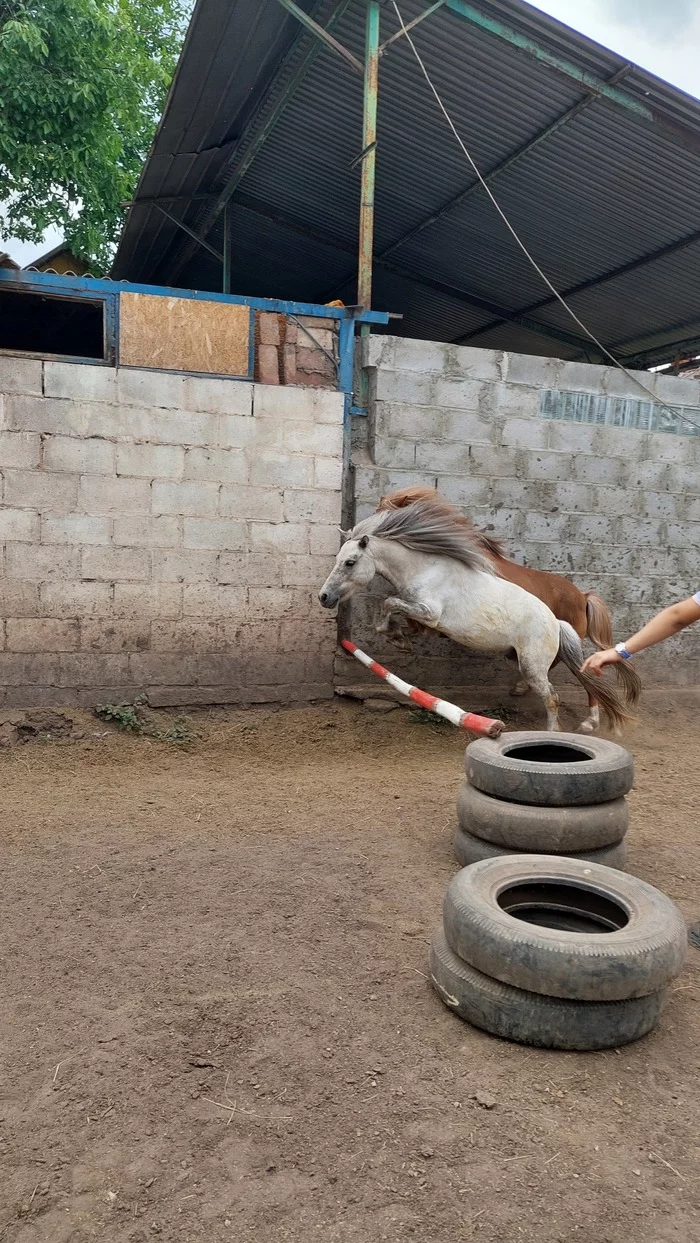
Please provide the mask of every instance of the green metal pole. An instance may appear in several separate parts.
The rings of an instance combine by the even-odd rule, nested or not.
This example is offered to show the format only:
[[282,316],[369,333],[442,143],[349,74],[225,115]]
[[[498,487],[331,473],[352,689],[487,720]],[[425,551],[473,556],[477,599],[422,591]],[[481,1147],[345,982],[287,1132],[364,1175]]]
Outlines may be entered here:
[[231,294],[231,240],[230,217],[230,206],[228,201],[224,206],[223,215],[223,258],[222,281],[222,292],[225,294]]
[[[379,0],[367,0],[365,54],[364,79],[362,167],[359,238],[358,283],[357,303],[364,309],[371,310],[374,230],[375,179],[376,159],[379,41],[380,23]],[[363,325],[363,334],[368,326]]]

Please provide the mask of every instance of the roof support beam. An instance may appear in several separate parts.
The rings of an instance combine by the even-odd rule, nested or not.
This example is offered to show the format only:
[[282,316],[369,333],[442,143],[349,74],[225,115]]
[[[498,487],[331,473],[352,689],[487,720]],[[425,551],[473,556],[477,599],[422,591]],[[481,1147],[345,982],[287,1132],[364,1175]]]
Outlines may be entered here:
[[[392,260],[386,260],[379,256],[374,256],[375,267],[385,270],[413,285],[440,292],[454,300],[484,311],[497,317],[496,322],[513,322],[544,338],[553,340],[585,353],[592,353],[596,348],[588,341],[502,307],[468,291],[433,279],[405,268]],[[275,223],[330,249],[343,251],[350,254],[355,254],[355,246],[346,240],[320,231],[316,228],[248,195],[239,194],[231,206],[241,208]],[[344,284],[350,284],[351,276]]]
[[[600,275],[577,284],[561,291],[561,296],[566,299],[633,272],[642,267],[670,256],[700,241],[700,231],[695,231],[676,241]],[[558,302],[554,297],[550,296],[520,309],[518,313],[528,315]],[[459,339],[454,344],[464,344],[468,341],[498,325],[498,320]]]
[[588,90],[631,113],[639,121],[648,123],[665,132],[669,139],[686,150],[700,153],[700,135],[660,115],[633,95],[606,82],[590,72],[550,51],[537,42],[497,19],[487,15],[465,0],[446,0],[447,7],[456,14],[481,29],[508,43],[523,53],[583,86]]
[[278,0],[284,9],[299,20],[303,25],[332,50],[346,60],[356,72],[362,75],[364,71],[363,65],[355,55],[347,49],[322,26],[313,19],[292,0]]
[[[562,114],[484,175],[484,180],[488,185],[512,167],[592,104],[598,97],[590,92],[585,97]],[[468,200],[482,186],[478,180],[474,180],[465,188],[384,250],[382,254],[386,257],[411,241],[423,231]],[[631,66],[625,65],[609,79],[609,84],[621,80]]]
[[397,31],[379,47],[379,55],[382,56],[390,46],[429,16],[444,4],[446,0],[436,0],[433,4],[411,21],[406,24],[405,27]]
[[[318,39],[314,39],[276,101],[265,122],[258,132],[254,133],[260,114],[260,109],[252,115],[230,160],[224,166],[220,175],[225,181],[224,187],[200,213],[195,224],[201,234],[207,234],[244,177],[297,90],[316,60],[323,46]],[[163,262],[171,281],[178,274],[194,253],[194,247],[188,244],[172,260]],[[301,33],[282,61],[268,89],[268,96],[298,50],[299,40],[305,37]],[[330,31],[349,7],[353,0],[340,0],[326,26],[326,32]],[[237,159],[240,148],[250,137],[251,141],[242,159],[237,164]]]
[[203,248],[215,257],[218,261],[223,262],[223,255],[213,247],[186,224],[174,216],[163,207],[161,203],[157,202],[153,204],[159,212],[186,234],[199,246]]

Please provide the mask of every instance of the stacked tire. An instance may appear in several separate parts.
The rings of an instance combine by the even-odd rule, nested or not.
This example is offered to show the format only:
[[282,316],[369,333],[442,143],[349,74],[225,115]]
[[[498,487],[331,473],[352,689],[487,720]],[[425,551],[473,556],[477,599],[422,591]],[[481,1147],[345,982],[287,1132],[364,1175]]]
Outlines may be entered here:
[[634,781],[633,757],[622,747],[604,739],[582,739],[580,735],[537,732],[513,732],[496,739],[478,739],[467,748],[465,759],[466,779],[460,789],[457,803],[458,821],[454,849],[462,866],[503,855],[529,852],[573,857],[623,870],[626,862],[625,836],[630,822],[626,797]]
[[645,1035],[656,1026],[670,981],[679,973],[685,956],[686,928],[679,913],[669,898],[642,881],[604,866],[562,856],[508,855],[482,861],[459,871],[449,886],[444,905],[442,926],[430,946],[430,978],[441,999],[464,1020],[495,1035],[529,1045],[567,1050],[597,1050],[621,1046]]

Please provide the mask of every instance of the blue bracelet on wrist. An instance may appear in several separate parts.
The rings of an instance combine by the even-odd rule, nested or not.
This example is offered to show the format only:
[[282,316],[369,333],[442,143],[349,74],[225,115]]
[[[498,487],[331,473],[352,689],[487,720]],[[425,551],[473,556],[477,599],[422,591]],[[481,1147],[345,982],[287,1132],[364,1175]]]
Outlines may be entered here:
[[629,652],[623,642],[616,645],[615,649],[622,658],[624,660],[631,660],[633,654]]

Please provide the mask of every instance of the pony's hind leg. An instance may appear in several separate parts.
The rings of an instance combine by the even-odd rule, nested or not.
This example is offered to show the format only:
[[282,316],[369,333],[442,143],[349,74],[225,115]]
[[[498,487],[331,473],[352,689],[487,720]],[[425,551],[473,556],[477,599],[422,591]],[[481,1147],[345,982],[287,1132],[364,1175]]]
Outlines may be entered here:
[[560,700],[548,678],[547,672],[539,665],[531,662],[526,658],[520,657],[519,664],[522,678],[532,690],[542,698],[546,709],[547,717],[547,731],[555,732],[560,730],[559,717]]
[[588,698],[589,712],[588,718],[584,719],[578,728],[578,732],[587,733],[594,733],[598,731],[600,727],[600,711],[597,700],[589,694]]

